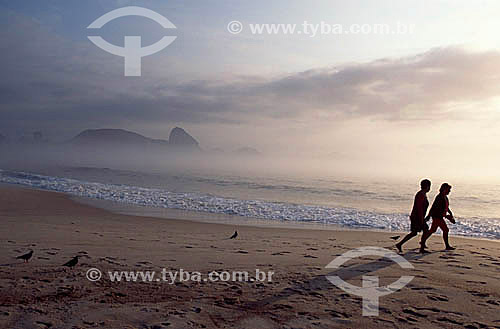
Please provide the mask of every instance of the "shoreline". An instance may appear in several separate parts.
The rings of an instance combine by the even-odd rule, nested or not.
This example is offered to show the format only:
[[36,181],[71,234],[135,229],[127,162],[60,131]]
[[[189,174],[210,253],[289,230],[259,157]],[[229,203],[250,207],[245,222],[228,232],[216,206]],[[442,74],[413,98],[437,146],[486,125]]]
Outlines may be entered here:
[[[118,214],[134,216],[143,216],[164,219],[170,219],[185,220],[203,223],[222,224],[228,225],[257,227],[266,228],[274,228],[316,230],[344,231],[361,232],[368,232],[407,235],[409,231],[394,231],[360,228],[350,228],[332,224],[326,224],[306,222],[290,221],[282,221],[230,215],[175,209],[136,205],[108,200],[103,200],[86,197],[81,197],[63,193],[75,201],[87,205],[112,212]],[[483,240],[493,242],[500,243],[500,239],[494,239],[479,237],[474,237],[454,234],[450,228],[450,237],[461,238],[459,239]],[[408,221],[408,227],[410,222]],[[435,234],[440,235],[440,233]]]
[[[288,228],[312,230],[348,231],[361,232],[376,232],[392,234],[408,234],[410,231],[398,230],[391,231],[387,230],[363,228],[353,228],[329,223],[325,224],[321,223],[293,221],[287,221],[248,217],[237,215],[214,213],[171,208],[166,208],[133,204],[129,203],[74,195],[66,192],[52,191],[35,187],[18,184],[5,183],[1,182],[0,187],[16,186],[16,187],[63,194],[67,196],[71,199],[82,204],[120,214],[125,215],[166,219],[186,220],[203,223],[223,224],[227,225],[259,227],[266,228]],[[453,234],[453,225],[450,228],[450,236],[457,238],[500,242],[500,239],[496,239]]]

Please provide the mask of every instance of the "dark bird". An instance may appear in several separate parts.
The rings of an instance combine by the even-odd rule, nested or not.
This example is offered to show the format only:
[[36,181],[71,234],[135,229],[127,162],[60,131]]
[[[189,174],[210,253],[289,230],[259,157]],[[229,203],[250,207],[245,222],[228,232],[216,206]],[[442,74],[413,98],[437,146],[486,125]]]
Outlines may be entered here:
[[33,250],[29,250],[31,251],[23,255],[16,257],[16,259],[22,259],[26,262],[29,262],[29,260],[32,256],[33,254]]
[[399,236],[394,236],[390,237],[390,239],[395,240],[395,241],[399,239],[401,237]]
[[71,267],[69,268],[71,268],[77,265],[79,256],[76,256],[70,260],[66,263],[61,266]]
[[238,232],[236,230],[234,233],[229,239],[234,239],[238,236]]

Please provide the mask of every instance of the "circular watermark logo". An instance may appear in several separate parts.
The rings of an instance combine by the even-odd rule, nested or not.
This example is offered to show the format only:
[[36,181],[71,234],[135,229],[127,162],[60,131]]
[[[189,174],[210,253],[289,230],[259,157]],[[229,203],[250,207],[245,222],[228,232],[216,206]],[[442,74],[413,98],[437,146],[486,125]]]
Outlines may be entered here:
[[[142,57],[148,56],[157,53],[171,44],[177,37],[175,36],[165,36],[154,44],[146,47],[141,46],[141,36],[124,36],[124,47],[120,47],[109,43],[99,36],[92,35],[87,38],[98,47],[114,55],[124,57],[124,76],[141,76],[141,65]],[[114,19],[129,16],[140,16],[148,18],[156,22],[166,29],[176,29],[176,26],[165,17],[156,12],[149,9],[135,6],[129,6],[113,10],[101,16],[89,25],[87,29],[100,29],[106,24]]]
[[227,29],[231,34],[238,34],[242,32],[243,28],[243,24],[239,21],[235,21],[228,22]]
[[[403,276],[394,282],[387,286],[379,287],[379,276],[362,276],[362,286],[355,286],[345,281],[336,275],[327,275],[327,280],[341,289],[348,293],[362,297],[362,310],[363,316],[379,316],[379,298],[386,295],[391,294],[401,289],[413,280],[414,276]],[[393,261],[404,269],[414,269],[413,265],[407,260],[401,256],[390,250],[379,247],[366,246],[347,251],[330,262],[325,268],[339,269],[344,263],[354,258],[368,256],[379,256]]]
[[102,274],[100,270],[96,268],[90,268],[86,273],[86,278],[90,281],[95,282],[100,280],[102,276]]

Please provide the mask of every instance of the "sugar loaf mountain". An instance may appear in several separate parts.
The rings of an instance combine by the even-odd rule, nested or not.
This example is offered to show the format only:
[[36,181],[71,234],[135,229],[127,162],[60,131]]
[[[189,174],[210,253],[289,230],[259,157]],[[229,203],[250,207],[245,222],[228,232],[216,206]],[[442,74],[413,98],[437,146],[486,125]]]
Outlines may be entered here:
[[175,126],[170,133],[168,140],[158,139],[154,139],[146,137],[137,133],[121,129],[93,129],[85,130],[69,141],[70,145],[89,148],[112,147],[124,148],[133,147],[139,147],[147,149],[166,148],[170,150],[183,151],[200,151],[201,149],[197,140],[181,128]]
[[72,154],[78,157],[88,156],[90,158],[104,158],[108,155],[125,154],[133,152],[157,156],[178,153],[219,157],[221,156],[253,158],[262,156],[259,151],[251,147],[241,147],[232,151],[225,151],[219,148],[210,148],[203,150],[197,140],[182,128],[176,127],[170,131],[169,139],[155,139],[130,131],[122,129],[87,129],[70,139],[63,142],[54,142],[47,138],[39,131],[24,135],[20,138],[14,138],[0,134],[0,149],[4,152],[10,151],[11,156],[3,158],[15,159],[15,155],[30,156],[36,159],[41,153],[46,152],[42,157],[48,157],[49,151],[52,156],[62,155],[64,159]]

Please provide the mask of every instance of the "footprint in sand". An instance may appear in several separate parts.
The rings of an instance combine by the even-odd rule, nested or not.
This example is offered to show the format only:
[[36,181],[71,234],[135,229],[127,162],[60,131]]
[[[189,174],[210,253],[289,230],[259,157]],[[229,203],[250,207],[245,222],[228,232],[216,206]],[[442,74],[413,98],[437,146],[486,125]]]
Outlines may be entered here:
[[480,284],[485,285],[483,284],[487,284],[487,282],[481,281],[477,281],[467,280],[466,283]]
[[407,319],[402,317],[396,316],[396,318],[395,316],[396,320],[400,321],[398,322],[408,323],[408,320]]
[[469,269],[469,270],[473,268],[467,266],[461,265],[457,265],[451,264],[448,266],[462,269]]
[[140,261],[142,262],[137,262],[137,264],[146,265],[152,265],[152,263],[148,261]]
[[417,320],[419,319],[409,316],[405,318],[397,318],[400,320],[407,320],[402,322],[406,322],[415,323],[419,321]]
[[285,304],[274,304],[273,307],[274,309],[289,310],[293,309],[293,306]]
[[440,317],[436,319],[436,320],[440,322],[448,323],[456,325],[461,325],[462,327],[464,323],[447,317]]
[[285,251],[280,251],[282,252],[277,252],[272,254],[270,254],[274,256],[275,255],[284,255],[289,253],[291,252]]
[[491,294],[480,292],[481,291],[470,290],[468,291],[467,292],[474,296],[479,297],[489,297],[490,295]]
[[448,297],[441,295],[427,295],[427,298],[434,301],[440,301],[447,302],[449,301]]
[[416,307],[414,308],[420,311],[427,311],[435,313],[439,313],[443,312],[443,311],[435,307]]
[[114,265],[123,265],[119,263],[112,260],[112,259],[116,259],[112,257],[102,257],[97,260],[108,263]]
[[352,316],[349,314],[341,311],[337,311],[332,309],[325,309],[325,312],[329,313],[335,318],[340,318],[344,319],[349,318]]
[[449,263],[461,263],[461,261],[453,259],[450,259],[445,262]]
[[483,258],[490,261],[496,261],[496,259],[488,255],[484,255],[486,256],[480,256]]
[[425,291],[434,290],[434,288],[430,287],[421,287],[414,286],[410,287],[411,290],[420,291]]
[[37,321],[35,323],[38,327],[45,328],[49,328],[53,326],[53,324],[51,322]]
[[427,316],[428,315],[424,314],[413,308],[405,308],[404,310],[403,308],[403,313],[409,314],[417,317],[426,318]]

